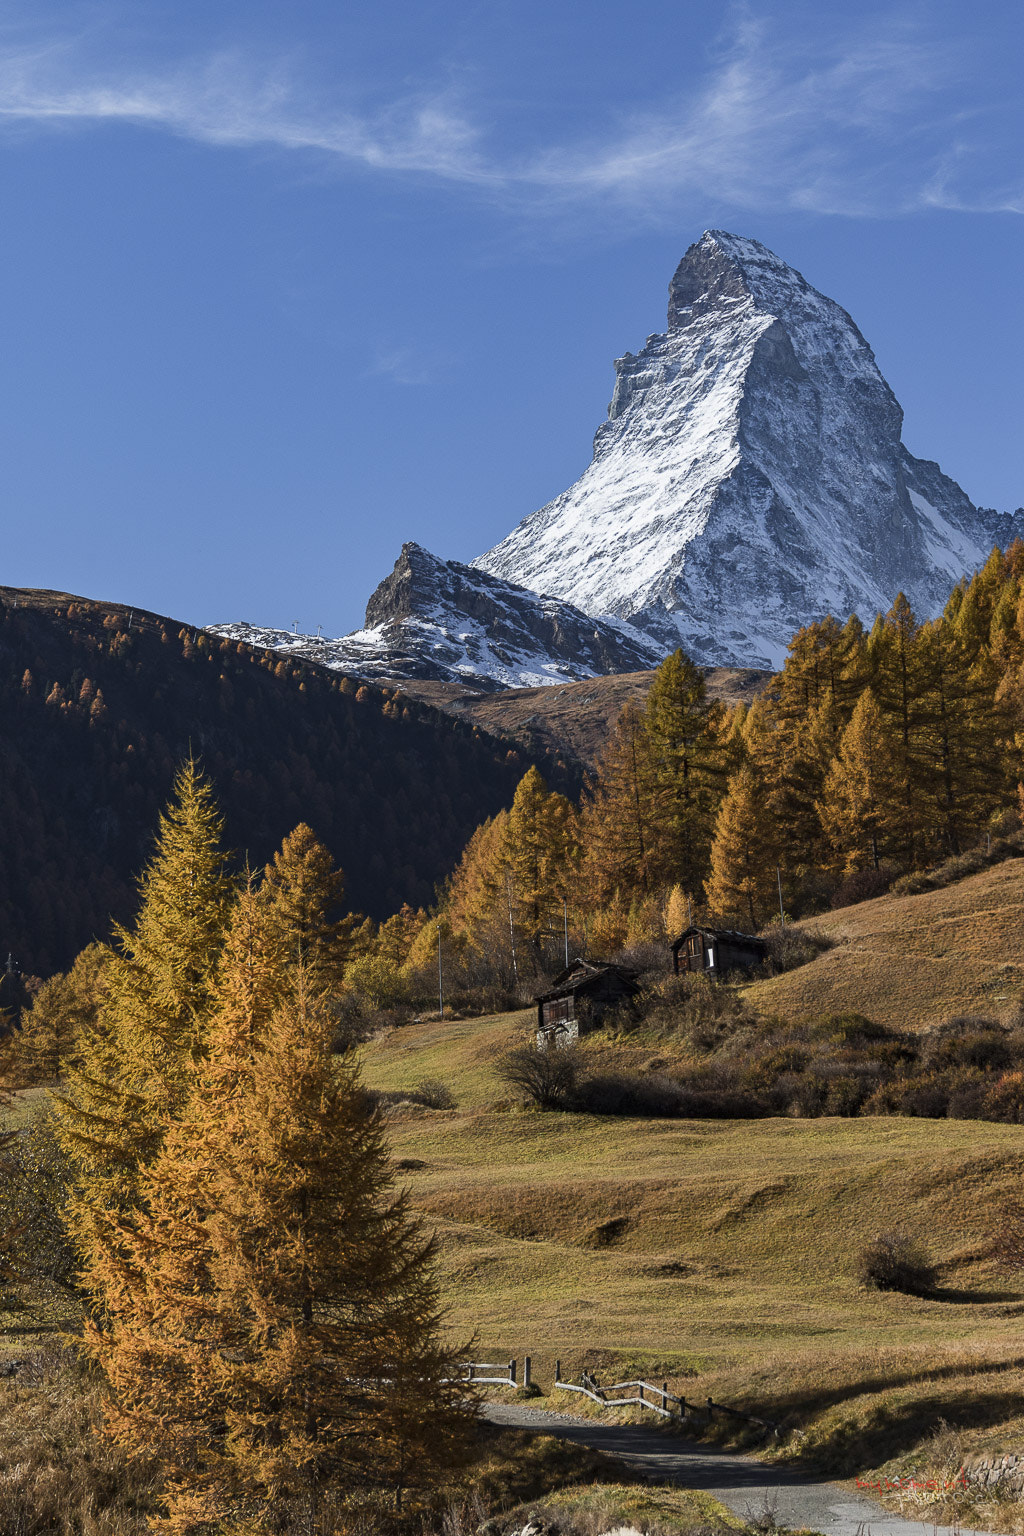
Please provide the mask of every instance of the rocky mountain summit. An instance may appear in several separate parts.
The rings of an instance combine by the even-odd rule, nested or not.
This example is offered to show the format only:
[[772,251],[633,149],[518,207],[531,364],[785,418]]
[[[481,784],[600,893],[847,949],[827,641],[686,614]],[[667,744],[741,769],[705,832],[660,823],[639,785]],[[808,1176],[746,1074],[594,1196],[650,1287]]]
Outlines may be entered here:
[[669,286],[668,330],[616,362],[616,386],[606,422],[597,431],[591,465],[571,488],[531,516],[473,564],[504,579],[568,599],[589,612],[618,615],[668,648],[680,644],[706,664],[778,666],[794,629],[825,612],[870,618],[903,590],[920,616],[934,615],[957,580],[983,562],[994,544],[1024,534],[1024,517],[982,511],[933,463],[913,458],[901,441],[902,411],[851,316],[760,243],[711,230],[687,251]]
[[212,633],[304,657],[354,676],[378,680],[425,680],[471,684],[486,691],[512,687],[531,687],[655,667],[664,653],[657,643],[620,621],[594,619],[565,601],[541,596],[464,564],[443,561],[411,541],[405,544],[391,574],[379,585],[368,602],[364,629],[333,641],[240,623],[211,626]]
[[670,283],[667,330],[616,361],[616,383],[607,419],[597,430],[591,463],[575,484],[468,566],[438,559],[416,544],[406,544],[393,572],[370,598],[364,630],[334,641],[235,624],[215,626],[216,632],[303,654],[363,677],[459,682],[486,689],[545,684],[649,667],[680,644],[703,665],[774,669],[795,629],[819,616],[857,613],[868,622],[903,590],[920,618],[938,613],[956,582],[984,562],[993,545],[1024,536],[1024,511],[1005,515],[978,507],[935,463],[914,458],[901,441],[902,411],[851,316],[758,241],[710,230],[686,252]]

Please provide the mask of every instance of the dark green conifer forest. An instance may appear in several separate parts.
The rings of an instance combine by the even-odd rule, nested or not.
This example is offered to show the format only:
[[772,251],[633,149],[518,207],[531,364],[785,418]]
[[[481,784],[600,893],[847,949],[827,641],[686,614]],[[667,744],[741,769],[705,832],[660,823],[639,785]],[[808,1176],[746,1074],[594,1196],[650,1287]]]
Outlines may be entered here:
[[64,969],[92,939],[109,937],[111,917],[128,922],[135,908],[135,878],[149,856],[157,814],[168,797],[176,768],[191,752],[202,763],[224,812],[226,846],[259,867],[299,822],[309,822],[347,876],[347,904],[375,916],[430,901],[478,823],[509,804],[531,758],[512,745],[390,690],[352,680],[138,611],[52,593],[0,588],[0,967],[10,953],[24,973],[45,976]]

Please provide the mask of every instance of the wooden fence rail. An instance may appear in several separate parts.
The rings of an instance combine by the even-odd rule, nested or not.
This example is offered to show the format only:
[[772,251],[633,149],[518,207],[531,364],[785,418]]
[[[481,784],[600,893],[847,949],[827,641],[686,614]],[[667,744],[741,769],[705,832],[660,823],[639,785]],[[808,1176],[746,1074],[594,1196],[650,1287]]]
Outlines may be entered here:
[[[771,1421],[713,1401],[709,1396],[701,1404],[670,1392],[666,1382],[656,1385],[640,1378],[602,1385],[593,1373],[583,1370],[578,1383],[562,1380],[560,1360],[556,1360],[552,1390],[570,1391],[586,1396],[601,1407],[638,1406],[666,1418],[686,1422],[712,1421],[717,1414],[752,1424],[776,1436],[781,1433],[780,1426]],[[531,1356],[523,1360],[522,1380],[519,1379],[517,1358],[510,1359],[507,1366],[502,1362],[462,1362],[460,1369],[464,1373],[456,1379],[470,1383],[490,1383],[526,1390],[533,1385]],[[481,1373],[502,1371],[501,1376]],[[626,1396],[611,1395],[624,1392],[633,1394]]]
[[[511,1358],[506,1365],[502,1362],[462,1362],[460,1368],[465,1373],[456,1379],[468,1382],[483,1383],[491,1383],[525,1389],[529,1389],[532,1385],[531,1370],[531,1357],[527,1356],[524,1361],[521,1385],[517,1379],[518,1371],[518,1363],[516,1358]],[[499,1376],[478,1374],[482,1372],[500,1370],[506,1373]]]

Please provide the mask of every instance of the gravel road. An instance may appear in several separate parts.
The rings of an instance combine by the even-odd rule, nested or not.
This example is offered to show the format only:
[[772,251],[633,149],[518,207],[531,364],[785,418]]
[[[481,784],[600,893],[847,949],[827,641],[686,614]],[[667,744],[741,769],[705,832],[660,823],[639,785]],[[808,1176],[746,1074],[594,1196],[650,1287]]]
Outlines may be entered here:
[[742,1518],[771,1509],[780,1525],[820,1532],[825,1536],[970,1536],[969,1532],[893,1516],[862,1493],[744,1456],[683,1439],[673,1439],[643,1426],[605,1423],[512,1404],[489,1403],[481,1410],[488,1421],[505,1426],[534,1429],[580,1443],[619,1458],[643,1479],[670,1482],[709,1493]]

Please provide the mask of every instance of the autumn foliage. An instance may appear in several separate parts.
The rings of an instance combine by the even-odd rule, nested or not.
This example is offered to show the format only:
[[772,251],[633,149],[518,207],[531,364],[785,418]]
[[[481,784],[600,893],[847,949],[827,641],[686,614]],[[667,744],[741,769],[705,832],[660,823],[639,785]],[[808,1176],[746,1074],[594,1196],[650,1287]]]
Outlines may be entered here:
[[307,827],[299,827],[260,879],[231,883],[225,878],[218,812],[194,762],[178,775],[175,800],[162,819],[156,852],[142,879],[139,917],[120,937],[104,968],[105,992],[56,1097],[64,1146],[77,1171],[70,1216],[89,1302],[85,1345],[106,1379],[105,1434],[129,1457],[156,1459],[162,1475],[162,1524],[170,1531],[342,1529],[341,1513],[401,1502],[458,1461],[467,1423],[433,1276],[433,1246],[395,1189],[382,1129],[350,1058],[332,1055],[332,993],[345,958],[347,931],[332,915],[341,877]]

